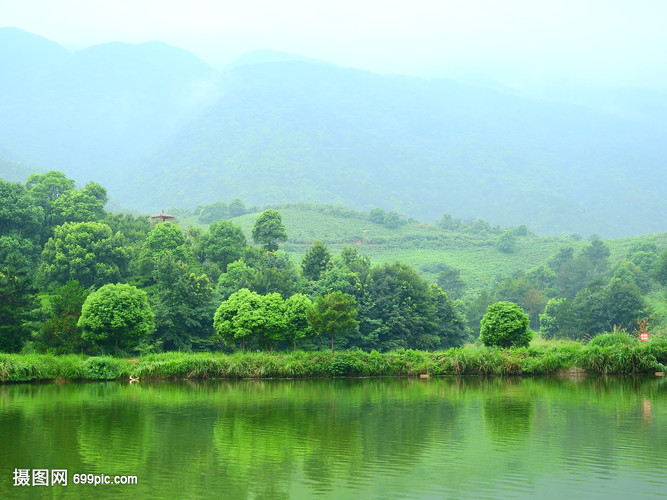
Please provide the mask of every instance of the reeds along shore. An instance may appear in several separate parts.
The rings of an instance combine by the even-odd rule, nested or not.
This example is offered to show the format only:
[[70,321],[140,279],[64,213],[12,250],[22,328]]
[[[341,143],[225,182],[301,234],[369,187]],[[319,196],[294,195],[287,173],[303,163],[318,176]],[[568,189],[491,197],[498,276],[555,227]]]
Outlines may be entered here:
[[80,355],[20,354],[0,354],[0,382],[14,382],[64,380],[111,380],[137,378],[141,379],[288,378],[378,376],[461,375],[541,375],[577,372],[595,374],[623,374],[664,372],[667,361],[667,336],[656,336],[647,342],[641,342],[626,334],[602,334],[586,345],[576,342],[544,342],[537,347],[504,349],[472,345],[436,352],[405,350],[381,353],[375,351],[307,352],[250,352],[229,354],[209,353],[184,353],[172,352],[146,355],[134,360],[106,356],[88,357]]

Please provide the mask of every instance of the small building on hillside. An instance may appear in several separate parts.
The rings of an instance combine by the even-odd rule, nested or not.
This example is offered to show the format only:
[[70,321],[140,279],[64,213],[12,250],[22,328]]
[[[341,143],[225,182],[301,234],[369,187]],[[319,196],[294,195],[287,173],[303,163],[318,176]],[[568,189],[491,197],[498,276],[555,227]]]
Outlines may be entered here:
[[175,220],[175,216],[165,213],[163,209],[160,214],[150,216],[151,222],[154,227],[155,224],[167,222],[173,223]]

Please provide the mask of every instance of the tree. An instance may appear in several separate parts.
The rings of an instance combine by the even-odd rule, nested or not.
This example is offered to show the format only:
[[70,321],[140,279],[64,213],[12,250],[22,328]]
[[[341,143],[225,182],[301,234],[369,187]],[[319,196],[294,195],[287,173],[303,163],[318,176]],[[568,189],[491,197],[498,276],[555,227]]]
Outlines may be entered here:
[[247,244],[245,236],[241,228],[229,221],[225,220],[220,220],[211,223],[209,227],[209,232],[205,234],[201,237],[201,246],[203,253],[205,259],[218,265],[224,273],[228,265],[242,257],[245,248]]
[[667,286],[667,248],[659,256],[655,263],[653,273],[657,281],[663,286]]
[[285,307],[284,311],[285,317],[285,325],[283,339],[292,343],[294,350],[296,350],[297,340],[309,337],[315,334],[314,330],[310,326],[308,322],[308,314],[312,307],[312,302],[304,294],[294,294],[285,301]]
[[155,284],[154,293],[151,297],[151,304],[156,317],[155,337],[165,350],[179,350],[190,351],[193,346],[210,337],[211,323],[213,312],[209,307],[212,295],[212,286],[206,274],[196,275],[187,264],[174,258],[170,252],[166,252],[156,263],[154,275]]
[[505,253],[514,253],[516,250],[516,236],[513,230],[506,230],[499,239],[497,246],[498,250]]
[[307,279],[313,281],[318,281],[321,277],[332,265],[332,260],[331,255],[326,245],[317,239],[309,248],[304,256],[301,264],[303,276]]
[[230,297],[232,293],[244,288],[251,289],[255,279],[256,274],[256,270],[250,267],[242,260],[238,260],[227,266],[227,271],[219,276],[218,282],[216,286],[216,290],[221,300],[226,300]]
[[154,315],[145,292],[131,285],[118,283],[105,285],[95,292],[91,293],[84,302],[78,324],[82,331],[82,338],[93,342],[108,351],[113,347],[117,356],[119,348],[126,350],[133,350],[143,338],[152,333],[155,327]]
[[371,322],[364,321],[360,329],[363,337],[370,341],[362,347],[385,350],[401,348],[433,349],[439,347],[438,322],[436,315],[436,308],[429,285],[407,264],[397,262],[377,267],[372,270],[369,281],[366,300],[371,303],[366,315]]
[[47,319],[41,324],[39,339],[46,349],[54,351],[59,354],[82,352],[86,347],[86,343],[81,336],[81,330],[78,326],[78,321],[81,315],[82,306],[89,292],[75,280],[70,280],[64,285],[58,288],[50,299],[47,308]]
[[43,227],[44,231],[43,235],[44,241],[48,236],[52,227],[59,224],[54,219],[54,203],[62,196],[66,193],[75,189],[75,181],[66,177],[62,172],[56,171],[50,171],[44,174],[33,174],[29,176],[26,186],[35,200],[38,206],[42,207],[43,211]]
[[469,335],[462,319],[455,309],[454,305],[445,292],[436,284],[431,284],[429,287],[435,307],[436,323],[436,336],[438,337],[439,347],[445,348],[462,346],[469,339]]
[[182,230],[178,225],[171,223],[161,223],[154,226],[148,234],[140,250],[138,261],[139,272],[144,275],[151,275],[154,269],[156,263],[165,252],[170,252],[175,259],[188,263],[193,263],[195,259],[192,248],[187,242]]
[[262,315],[263,311],[263,301],[261,295],[246,288],[242,289],[230,295],[228,299],[221,303],[213,316],[214,342],[223,341],[227,344],[232,344],[239,340],[241,341],[241,351],[245,349],[245,342],[265,326],[265,319]]
[[6,265],[0,265],[0,351],[15,352],[21,349],[24,341],[29,338],[30,331],[28,323],[30,319],[34,305],[34,291],[31,278],[26,267],[22,265],[19,254],[10,254],[7,259]]
[[312,329],[319,334],[326,335],[331,337],[331,345],[332,355],[334,352],[334,341],[336,336],[341,337],[351,332],[358,326],[356,302],[350,295],[339,292],[332,293],[318,297],[307,315],[308,322]]
[[527,347],[531,341],[533,332],[529,328],[529,317],[517,304],[505,301],[501,301],[489,306],[485,315],[481,320],[480,339],[487,346],[494,346],[506,348],[515,346],[520,347]]
[[257,219],[252,230],[252,238],[255,243],[263,245],[267,251],[276,251],[278,248],[278,242],[283,242],[287,240],[287,235],[282,220],[281,215],[277,210],[269,209],[263,212]]
[[107,201],[107,193],[105,188],[94,182],[89,182],[85,187],[79,190],[73,189],[67,191],[52,202],[52,224],[58,225],[68,222],[99,222],[105,218],[104,206]]
[[283,298],[288,298],[296,292],[296,285],[299,279],[297,271],[289,256],[284,252],[265,252],[257,266],[257,271],[254,278],[251,289],[263,295],[275,292],[280,293]]
[[454,298],[460,298],[466,286],[465,282],[461,278],[461,270],[448,265],[444,264],[440,268],[441,270],[438,275],[436,281],[439,286]]
[[576,339],[582,335],[577,328],[577,322],[572,305],[570,300],[566,298],[552,298],[547,303],[545,307],[544,313],[539,315],[540,327],[540,332],[543,337],[547,339],[556,338],[567,338]]
[[230,201],[228,208],[230,217],[237,217],[246,214],[246,208],[244,202],[240,198],[236,197]]
[[124,245],[124,239],[121,233],[112,234],[110,227],[106,224],[95,222],[84,222],[80,223],[66,223],[55,228],[53,237],[48,240],[42,253],[42,263],[38,272],[40,279],[48,285],[63,285],[72,279],[77,280],[83,287],[99,286],[122,279],[126,276],[129,262],[129,254]]

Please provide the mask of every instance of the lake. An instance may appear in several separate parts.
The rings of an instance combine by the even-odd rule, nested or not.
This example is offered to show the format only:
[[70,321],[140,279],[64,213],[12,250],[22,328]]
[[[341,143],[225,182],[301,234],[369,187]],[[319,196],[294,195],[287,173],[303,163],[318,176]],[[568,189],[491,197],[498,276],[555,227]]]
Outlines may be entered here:
[[[421,498],[655,498],[667,492],[667,383],[663,377],[574,377],[570,378],[397,378],[314,380],[160,381],[0,385],[0,498],[113,498],[154,499]],[[138,484],[74,485],[74,474],[136,476]],[[45,480],[43,472],[66,471],[68,484],[41,486],[13,486],[23,478]]]

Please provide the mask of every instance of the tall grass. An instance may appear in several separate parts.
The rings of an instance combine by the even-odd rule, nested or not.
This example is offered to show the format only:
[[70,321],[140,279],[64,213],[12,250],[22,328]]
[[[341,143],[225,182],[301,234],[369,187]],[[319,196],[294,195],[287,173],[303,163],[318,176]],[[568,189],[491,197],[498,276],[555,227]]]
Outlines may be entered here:
[[405,350],[382,353],[356,350],[331,353],[327,351],[309,352],[251,352],[227,354],[215,353],[181,353],[173,352],[147,355],[134,361],[110,357],[86,357],[78,355],[61,356],[30,354],[24,355],[0,354],[0,382],[14,382],[63,379],[74,380],[110,380],[137,377],[144,379],[160,378],[191,379],[345,377],[443,375],[461,376],[466,375],[501,376],[555,374],[577,370],[593,374],[630,373],[648,373],[667,370],[667,336],[656,335],[648,342],[640,342],[626,334],[612,333],[586,345],[575,342],[560,342],[544,341],[527,348],[501,349],[476,345],[436,352]]

